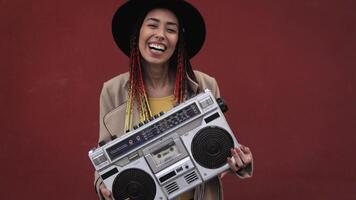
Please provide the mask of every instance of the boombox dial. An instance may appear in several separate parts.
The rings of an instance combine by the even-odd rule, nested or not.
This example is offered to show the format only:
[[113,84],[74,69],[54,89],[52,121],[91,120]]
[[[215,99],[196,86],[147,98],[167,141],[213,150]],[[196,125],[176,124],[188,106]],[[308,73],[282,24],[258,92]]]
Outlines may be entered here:
[[216,99],[216,100],[222,112],[224,113],[228,111],[228,107],[224,100],[221,98],[220,98]]

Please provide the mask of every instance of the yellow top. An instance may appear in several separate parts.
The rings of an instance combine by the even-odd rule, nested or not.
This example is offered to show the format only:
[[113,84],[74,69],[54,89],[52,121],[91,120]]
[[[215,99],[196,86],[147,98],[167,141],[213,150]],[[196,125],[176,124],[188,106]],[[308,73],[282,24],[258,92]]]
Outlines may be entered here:
[[160,113],[161,111],[166,112],[172,109],[173,105],[174,97],[174,95],[171,95],[169,96],[157,98],[153,98],[149,97],[148,100],[151,111],[153,115]]
[[193,200],[194,198],[194,190],[189,190],[191,191],[188,191],[182,194],[178,197],[174,200]]
[[[160,113],[161,111],[166,112],[172,109],[173,107],[174,99],[174,95],[172,95],[168,96],[159,98],[148,98],[149,103],[151,111],[153,115]],[[192,200],[194,197],[194,190],[193,190],[186,192],[181,195],[174,200]]]

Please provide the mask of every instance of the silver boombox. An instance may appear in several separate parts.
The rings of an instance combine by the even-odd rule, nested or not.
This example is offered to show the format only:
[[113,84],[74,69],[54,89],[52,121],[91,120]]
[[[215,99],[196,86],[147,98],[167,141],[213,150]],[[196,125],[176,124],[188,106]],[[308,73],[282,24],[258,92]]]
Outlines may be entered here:
[[231,156],[230,149],[239,145],[223,114],[228,109],[221,99],[216,100],[209,90],[205,90],[204,92],[175,107],[167,113],[157,115],[149,121],[134,127],[134,130],[99,147],[89,151],[89,157],[96,170],[102,178],[105,185],[112,193],[114,200],[138,199],[143,200],[164,200],[174,198],[181,194],[218,175],[229,168],[226,158]]

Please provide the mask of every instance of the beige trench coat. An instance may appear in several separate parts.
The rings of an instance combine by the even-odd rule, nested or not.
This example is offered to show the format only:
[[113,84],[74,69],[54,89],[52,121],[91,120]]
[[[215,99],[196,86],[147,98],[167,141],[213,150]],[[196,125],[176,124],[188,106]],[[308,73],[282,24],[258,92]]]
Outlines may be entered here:
[[[111,135],[116,135],[119,137],[125,133],[124,129],[124,125],[126,106],[126,102],[128,93],[127,90],[129,75],[128,71],[127,73],[121,74],[104,83],[101,93],[100,100],[100,123],[99,121],[100,128],[99,141],[110,141]],[[199,200],[222,200],[222,192],[220,178],[215,178],[205,183],[195,189],[194,199]],[[216,80],[208,75],[198,71],[194,71],[197,81],[196,83],[188,77],[188,80],[190,88],[193,92],[195,94],[206,89],[210,89],[216,98],[220,97],[219,89]],[[100,199],[103,199],[98,187],[103,183],[101,178],[95,173],[94,187]],[[138,124],[139,122],[138,110],[134,109],[133,116],[133,124]],[[247,172],[242,178],[250,176]]]

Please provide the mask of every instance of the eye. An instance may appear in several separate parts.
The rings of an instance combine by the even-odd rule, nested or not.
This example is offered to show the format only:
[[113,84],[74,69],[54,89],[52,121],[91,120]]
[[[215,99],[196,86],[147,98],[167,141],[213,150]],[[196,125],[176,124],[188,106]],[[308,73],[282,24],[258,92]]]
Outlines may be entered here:
[[168,29],[167,31],[171,33],[175,33],[176,31],[172,29]]
[[147,26],[151,28],[157,28],[159,26],[156,24],[148,24]]
[[170,33],[177,33],[177,30],[173,28],[167,28],[167,32]]

